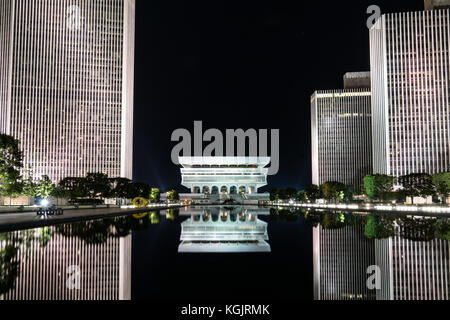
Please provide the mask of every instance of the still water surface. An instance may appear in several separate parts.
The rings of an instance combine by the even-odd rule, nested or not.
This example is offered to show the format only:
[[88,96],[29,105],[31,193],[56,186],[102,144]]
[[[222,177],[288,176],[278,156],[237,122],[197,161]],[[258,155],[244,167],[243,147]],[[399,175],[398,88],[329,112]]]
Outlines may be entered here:
[[231,207],[195,207],[100,220],[59,225],[38,229],[14,231],[0,234],[0,299],[145,299],[173,301],[182,300],[196,301],[257,300],[368,299],[433,299],[448,300],[450,272],[449,248],[450,226],[448,219],[429,217],[410,217],[392,214],[385,216],[311,210],[291,211],[271,208]]

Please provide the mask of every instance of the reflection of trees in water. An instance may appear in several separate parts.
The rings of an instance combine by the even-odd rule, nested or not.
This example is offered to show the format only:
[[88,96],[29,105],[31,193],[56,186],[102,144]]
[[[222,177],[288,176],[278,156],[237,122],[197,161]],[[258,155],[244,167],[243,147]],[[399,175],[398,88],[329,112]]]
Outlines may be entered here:
[[16,258],[18,252],[18,248],[12,245],[6,245],[0,249],[0,294],[4,294],[8,292],[14,288],[15,280],[18,275],[19,263]]
[[270,220],[276,222],[296,222],[301,215],[299,211],[288,210],[284,209],[271,209],[270,212]]
[[394,213],[390,214],[373,214],[367,215],[355,214],[347,212],[319,210],[312,209],[310,210],[304,209],[298,210],[276,209],[270,209],[270,217],[273,222],[279,221],[296,222],[299,216],[305,218],[307,224],[314,228],[319,226],[325,229],[338,229],[354,225],[363,225],[365,228],[365,234],[368,239],[385,239],[398,236],[404,239],[415,241],[430,241],[436,239],[440,239],[450,241],[450,219],[445,218],[427,217],[412,217],[402,216]]
[[430,241],[436,238],[435,230],[436,230],[436,219],[422,219],[406,218],[406,217],[399,220],[399,226],[400,226],[398,234],[402,238],[414,241]]
[[76,223],[58,226],[55,228],[55,232],[67,237],[76,237],[84,241],[88,244],[101,244],[106,243],[109,238],[120,238],[128,236],[133,231],[138,231],[147,230],[151,225],[160,223],[160,214],[156,211],[154,211],[141,215],[139,219],[134,216],[119,217],[99,220],[78,222]]
[[431,241],[435,239],[450,240],[450,222],[448,218],[425,217],[411,217],[383,214],[372,214],[367,217],[366,221],[365,234],[368,238],[379,239],[384,239],[397,236],[406,240],[426,242]]
[[435,234],[438,239],[440,239],[450,241],[450,223],[448,219],[439,219],[436,224],[435,227]]
[[326,229],[337,229],[345,227],[349,225],[353,225],[359,221],[356,216],[350,213],[330,211],[318,210],[311,210],[303,209],[297,210],[275,209],[271,209],[271,221],[279,221],[296,222],[299,217],[304,217],[306,221],[309,226],[314,227],[321,226]]
[[[128,236],[133,231],[147,230],[152,224],[156,224],[160,222],[160,217],[159,212],[153,211],[139,219],[135,217],[131,216],[112,218],[102,220],[86,221],[52,227],[45,227],[36,229],[6,233],[0,234],[0,295],[8,292],[14,288],[16,278],[19,276],[19,252],[24,252],[20,256],[27,258],[29,254],[29,250],[32,246],[33,242],[37,242],[41,248],[46,247],[55,233],[67,237],[72,237],[79,238],[87,244],[97,245],[106,243],[111,238],[120,238]],[[172,212],[173,216],[177,216],[177,212]]]
[[366,217],[365,234],[367,238],[372,239],[384,239],[396,236],[396,232],[395,223],[396,217],[392,215],[382,215],[374,214]]
[[30,248],[33,241],[37,241],[41,247],[46,247],[53,234],[49,227],[44,228],[24,231],[13,232],[0,234],[0,295],[8,292],[14,288],[16,279],[19,275],[19,264],[20,266],[19,254],[20,250],[24,250],[27,257],[28,253],[28,249]]
[[168,209],[166,212],[166,219],[169,220],[176,221],[174,220],[178,219],[179,215],[179,209]]

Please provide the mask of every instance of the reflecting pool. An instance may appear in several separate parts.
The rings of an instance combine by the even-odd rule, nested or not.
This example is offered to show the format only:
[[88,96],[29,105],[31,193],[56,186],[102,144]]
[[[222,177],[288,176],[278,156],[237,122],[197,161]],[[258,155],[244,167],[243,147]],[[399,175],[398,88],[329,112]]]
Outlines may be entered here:
[[305,209],[294,211],[272,208],[229,206],[200,206],[105,219],[58,225],[30,230],[14,230],[0,235],[0,300],[77,300],[82,299],[103,300],[134,299],[171,300],[183,297],[195,300],[226,299],[231,296],[235,299],[308,300],[448,300],[450,289],[450,260],[449,256],[450,222],[447,218],[429,216],[425,217],[391,213],[385,214],[348,213]]

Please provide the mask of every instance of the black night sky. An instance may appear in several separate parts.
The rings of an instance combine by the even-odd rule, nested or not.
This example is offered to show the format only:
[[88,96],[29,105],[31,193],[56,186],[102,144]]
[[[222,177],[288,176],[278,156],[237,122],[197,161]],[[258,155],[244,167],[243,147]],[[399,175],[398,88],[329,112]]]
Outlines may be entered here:
[[174,144],[170,141],[172,132],[178,128],[185,128],[193,133],[194,120],[203,121],[204,131],[210,128],[227,129],[280,129],[280,170],[277,176],[269,178],[270,187],[295,187],[300,189],[311,182],[310,137],[310,96],[316,90],[342,88],[342,76],[348,71],[369,71],[369,34],[366,24],[369,15],[365,12],[370,5],[379,5],[383,13],[423,10],[423,0],[301,1],[233,0],[169,1],[137,0],[136,45],[134,179],[164,189],[173,188],[180,189],[181,176],[178,167],[172,164],[170,156]]

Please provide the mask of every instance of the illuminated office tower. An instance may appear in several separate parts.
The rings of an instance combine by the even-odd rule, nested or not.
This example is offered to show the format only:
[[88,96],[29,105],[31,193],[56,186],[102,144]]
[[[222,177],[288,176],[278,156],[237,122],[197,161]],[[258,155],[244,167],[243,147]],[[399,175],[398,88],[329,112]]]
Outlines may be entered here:
[[[414,241],[397,236],[392,238],[380,240],[375,240],[375,250],[376,264],[381,268],[381,290],[377,290],[377,300],[450,300],[450,272],[449,241],[439,239],[435,239],[431,241]],[[399,226],[396,230],[400,230]]]
[[399,176],[414,173],[424,173],[434,174],[450,170],[450,122],[449,107],[450,101],[449,82],[450,78],[449,39],[450,18],[448,9],[441,9],[450,6],[450,0],[431,0],[425,2],[426,11],[388,14],[383,15],[370,30],[372,99],[374,172]]
[[[56,227],[42,228],[24,232],[18,231],[7,234],[0,242],[0,249],[8,247],[18,251],[11,261],[3,261],[2,270],[6,271],[2,276],[4,281],[6,277],[10,277],[12,287],[6,293],[0,294],[0,300],[131,300],[131,254],[132,236],[120,237],[109,237],[101,242],[89,243],[75,236],[66,236],[61,234]],[[73,226],[67,225],[65,231],[69,233],[75,230]],[[25,237],[32,236],[31,241],[23,241]]]
[[132,178],[133,115],[134,54],[135,0],[106,0],[102,1],[80,0],[0,0],[0,132],[12,135],[21,141],[21,147],[24,152],[24,165],[36,178],[47,174],[55,183],[65,177],[78,177],[90,172],[102,172],[114,177]]
[[[375,252],[374,241],[365,237],[363,223],[356,224],[339,229],[325,229],[321,226],[313,228],[313,255],[314,277],[314,300],[375,300],[376,296],[376,292],[368,289],[366,282],[368,277],[366,272],[370,266],[374,265],[375,259]],[[361,217],[356,217],[357,220],[361,221]]]
[[349,73],[344,76],[344,89],[334,90],[316,91],[311,98],[312,134],[312,147],[313,183],[319,185],[329,181],[336,181],[361,188],[364,176],[372,172],[371,107],[370,75],[367,71],[359,73]]

